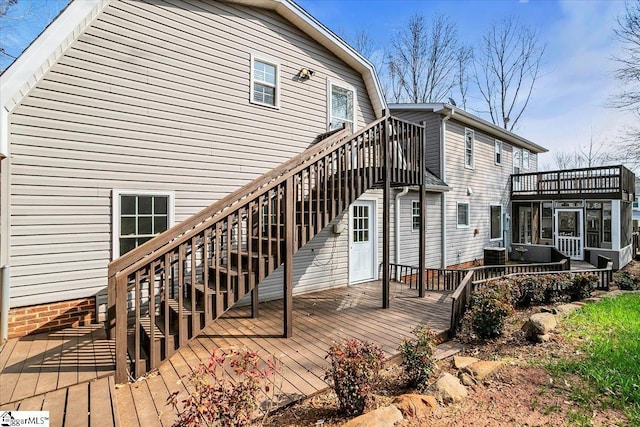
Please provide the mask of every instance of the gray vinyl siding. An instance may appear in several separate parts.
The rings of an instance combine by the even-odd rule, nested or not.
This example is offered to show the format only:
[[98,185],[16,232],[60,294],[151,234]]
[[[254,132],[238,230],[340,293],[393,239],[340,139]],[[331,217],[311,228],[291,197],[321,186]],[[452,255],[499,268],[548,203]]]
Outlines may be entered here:
[[[451,189],[447,194],[446,218],[447,224],[447,265],[462,263],[483,259],[483,248],[489,246],[503,246],[503,241],[490,241],[490,206],[494,204],[502,205],[504,212],[509,212],[510,178],[513,169],[512,146],[503,141],[503,159],[501,165],[496,165],[494,158],[494,138],[475,129],[474,158],[474,169],[469,169],[464,167],[464,137],[465,127],[474,129],[451,120],[447,124],[446,151],[447,183]],[[466,228],[457,228],[457,202],[470,203],[470,226]],[[466,194],[469,187],[473,194]],[[534,160],[530,166],[536,165]],[[473,234],[477,228],[478,234]]]
[[[419,194],[413,191],[401,198],[400,207],[400,243],[401,249],[399,263],[404,265],[419,266],[419,232],[412,229],[412,206],[414,201],[419,202]],[[441,261],[441,193],[426,193],[426,200],[427,207],[426,218],[426,232],[425,236],[426,248],[426,268],[439,268]]]
[[[327,127],[327,80],[334,80],[352,85],[357,92],[356,112],[357,128],[376,118],[361,75],[274,12],[225,3],[175,0],[158,1],[114,0],[58,61],[10,116],[11,229],[10,250],[12,307],[90,296],[105,289],[108,262],[111,258],[112,190],[151,190],[175,192],[175,222],[181,221],[310,146]],[[322,277],[336,283],[346,283],[348,267],[346,235],[336,239],[322,231],[314,254],[306,248],[296,255],[296,292],[314,288]],[[280,110],[249,103],[250,54],[280,62]],[[304,82],[294,77],[303,66],[315,70],[314,77]],[[331,250],[338,254],[329,270],[323,263]]]

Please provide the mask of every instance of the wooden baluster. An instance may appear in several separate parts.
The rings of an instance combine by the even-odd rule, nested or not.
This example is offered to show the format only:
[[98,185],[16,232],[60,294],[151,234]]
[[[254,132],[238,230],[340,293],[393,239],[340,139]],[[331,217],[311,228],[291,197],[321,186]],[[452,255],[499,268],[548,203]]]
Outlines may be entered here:
[[184,345],[187,341],[185,326],[183,319],[184,314],[183,311],[184,276],[184,270],[185,244],[181,244],[178,248],[178,320],[179,329],[178,333],[179,337],[179,344],[180,346]]
[[[246,294],[246,288],[245,275],[243,274],[242,249],[242,225],[244,214],[244,208],[240,208],[238,211],[236,218],[237,218],[236,233],[236,262],[238,273],[238,295],[233,299],[237,301],[240,298]],[[251,258],[247,261],[251,264]]]
[[191,270],[190,279],[191,283],[190,287],[191,311],[192,335],[196,335],[200,329],[198,325],[199,316],[196,316],[196,272],[196,255],[197,237],[193,236],[191,239],[191,245],[190,266]]
[[[171,281],[170,277],[171,271],[171,261],[170,254],[166,253],[164,256],[163,271],[164,275],[163,304],[163,314],[164,328],[165,334],[169,334],[170,323],[169,322],[170,311],[169,302],[170,297],[169,293],[169,289]],[[169,347],[169,341],[166,336],[164,343],[165,349],[165,356],[169,357],[173,351],[173,349]]]
[[155,298],[156,294],[155,289],[155,276],[156,262],[151,262],[149,269],[149,301],[150,331],[150,351],[149,356],[151,369],[155,368],[159,365],[160,357],[154,344],[155,342],[156,317]]
[[221,278],[221,274],[220,270],[222,263],[221,263],[222,241],[222,223],[218,221],[215,225],[215,237],[213,250],[214,260],[212,260],[212,265],[215,265],[214,279],[215,281],[216,305],[216,318],[221,315],[224,308],[221,291],[222,291],[220,284]]
[[233,303],[235,298],[235,293],[233,287],[233,282],[234,280],[231,274],[231,258],[232,244],[233,238],[232,234],[233,228],[233,218],[230,214],[224,221],[226,224],[226,237],[225,242],[226,246],[225,250],[225,254],[226,280],[227,299],[226,300],[226,308],[230,307]]
[[212,312],[212,308],[210,304],[210,300],[209,275],[209,248],[211,231],[212,230],[208,229],[203,232],[203,241],[202,278],[204,298],[204,308],[205,324],[213,320]]
[[274,195],[276,202],[277,221],[276,232],[276,238],[277,242],[276,251],[276,265],[280,265],[282,261],[282,245],[281,243],[284,238],[282,233],[283,229],[283,210],[282,202],[283,200],[282,187],[280,184],[274,191]]
[[135,377],[138,377],[144,374],[144,372],[138,372],[137,370],[140,364],[141,358],[141,333],[140,329],[141,317],[140,307],[141,303],[140,275],[140,270],[135,271],[134,298],[135,312],[134,335],[134,357]]

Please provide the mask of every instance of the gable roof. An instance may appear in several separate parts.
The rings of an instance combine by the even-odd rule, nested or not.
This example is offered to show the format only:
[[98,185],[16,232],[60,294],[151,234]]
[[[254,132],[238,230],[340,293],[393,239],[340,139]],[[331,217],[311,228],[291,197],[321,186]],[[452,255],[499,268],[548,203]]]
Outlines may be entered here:
[[467,124],[485,132],[491,136],[503,141],[522,148],[525,148],[536,154],[541,153],[548,152],[547,149],[533,142],[470,113],[464,110],[447,103],[400,103],[398,104],[389,104],[389,110],[396,110],[419,111],[431,112],[442,115],[452,114],[452,120]]
[[[0,158],[6,157],[9,150],[8,132],[9,114],[35,86],[44,75],[49,70],[110,2],[110,0],[73,0],[58,16],[0,76],[0,92],[2,96],[0,103]],[[228,2],[271,10],[282,16],[361,74],[370,97],[376,117],[381,118],[387,108],[382,89],[373,65],[366,59],[292,0],[225,0]]]

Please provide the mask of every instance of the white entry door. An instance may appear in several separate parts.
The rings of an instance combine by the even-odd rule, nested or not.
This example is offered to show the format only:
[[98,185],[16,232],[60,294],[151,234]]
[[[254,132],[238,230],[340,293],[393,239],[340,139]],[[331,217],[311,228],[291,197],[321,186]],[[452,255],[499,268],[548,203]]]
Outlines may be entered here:
[[376,262],[375,243],[375,201],[359,201],[351,205],[350,226],[349,277],[351,283],[374,280],[376,271],[375,266]]
[[580,209],[557,209],[555,219],[555,246],[560,252],[575,260],[584,260],[584,255],[583,217],[583,211]]

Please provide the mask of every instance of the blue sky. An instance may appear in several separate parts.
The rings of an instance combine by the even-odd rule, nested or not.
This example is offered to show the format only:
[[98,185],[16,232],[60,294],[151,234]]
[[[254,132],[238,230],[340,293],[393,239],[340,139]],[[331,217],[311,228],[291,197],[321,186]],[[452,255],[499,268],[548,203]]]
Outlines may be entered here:
[[[545,63],[531,102],[515,132],[553,151],[569,151],[580,145],[587,145],[591,138],[606,144],[618,138],[625,125],[635,125],[633,116],[607,107],[608,102],[620,87],[611,75],[616,66],[611,59],[620,47],[613,37],[614,19],[624,11],[624,1],[573,0],[559,1],[544,0],[456,1],[324,0],[298,0],[298,3],[329,28],[339,33],[365,29],[381,47],[404,25],[413,13],[421,13],[429,18],[437,13],[444,13],[457,24],[461,40],[470,45],[476,45],[482,34],[495,20],[512,15],[521,22],[535,27],[540,31],[542,40],[548,44]],[[11,10],[10,21],[0,29],[3,44],[12,55],[17,55],[47,24],[66,4],[68,0],[19,0],[18,5]],[[467,108],[474,113],[483,107],[478,97],[471,95]],[[5,68],[11,58],[1,55],[0,67]],[[548,154],[541,157],[541,163],[552,164],[552,157]]]

